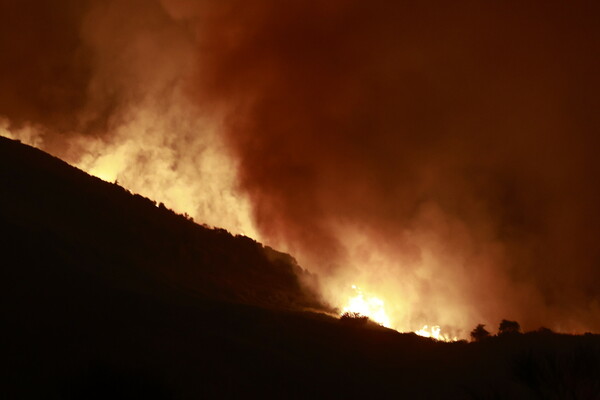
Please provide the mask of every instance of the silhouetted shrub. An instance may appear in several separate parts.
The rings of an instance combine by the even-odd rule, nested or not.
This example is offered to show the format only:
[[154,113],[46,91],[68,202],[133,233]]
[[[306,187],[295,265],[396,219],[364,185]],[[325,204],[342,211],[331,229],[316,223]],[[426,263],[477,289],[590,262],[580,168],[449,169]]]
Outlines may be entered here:
[[346,324],[347,324],[355,326],[361,326],[366,324],[369,320],[370,319],[366,316],[356,312],[344,312],[340,318],[340,321]]
[[480,341],[489,337],[490,336],[490,332],[485,329],[485,325],[481,324],[479,324],[472,330],[470,334],[472,342],[473,341]]
[[503,319],[500,324],[499,327],[498,335],[501,336],[509,334],[516,334],[520,333],[520,325],[519,323],[515,321],[511,321]]

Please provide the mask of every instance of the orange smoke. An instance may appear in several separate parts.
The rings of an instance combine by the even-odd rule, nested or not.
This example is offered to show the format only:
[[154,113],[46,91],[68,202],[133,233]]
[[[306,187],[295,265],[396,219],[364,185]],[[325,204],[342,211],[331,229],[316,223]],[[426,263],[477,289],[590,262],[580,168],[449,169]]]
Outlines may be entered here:
[[600,35],[593,18],[598,6],[580,2],[565,9],[558,4],[474,4],[470,2],[423,4],[347,1],[321,4],[297,1],[282,3],[266,0],[255,2],[232,1],[210,8],[199,29],[201,62],[196,97],[200,106],[215,105],[226,115],[223,133],[239,162],[240,186],[251,198],[256,226],[265,239],[296,254],[302,264],[321,271],[325,296],[343,308],[353,284],[385,302],[386,313],[405,329],[417,330],[427,324],[453,328],[463,338],[478,321],[493,325],[508,315],[529,329],[545,325],[560,330],[600,329],[600,276],[597,271],[600,251],[591,238],[598,237],[600,190],[590,186],[600,170],[593,148],[598,146],[595,89],[599,89],[595,51]]
[[600,330],[600,250],[594,241],[600,234],[600,190],[593,184],[600,171],[595,151],[598,146],[598,61],[595,55],[600,36],[595,19],[597,4],[571,1],[567,10],[554,2],[485,4],[462,2],[411,5],[353,1],[318,2],[149,0],[65,1],[59,7],[47,0],[0,3],[0,14],[10,16],[11,23],[0,26],[0,132],[36,144],[94,174],[160,201],[205,223],[250,235],[294,254],[303,266],[320,273],[323,295],[342,310],[353,296],[352,285],[382,302],[391,327],[413,331],[432,326],[453,337],[465,337],[478,322],[493,325],[504,318],[518,320],[526,330],[544,325],[562,331]]
[[[236,190],[236,165],[218,134],[219,120],[217,116],[208,116],[191,103],[186,93],[197,61],[194,31],[174,19],[167,7],[162,2],[128,1],[86,1],[75,4],[65,3],[62,9],[53,9],[41,15],[31,14],[27,8],[37,8],[33,2],[7,6],[17,20],[27,24],[36,40],[26,41],[20,51],[28,55],[20,61],[33,76],[21,76],[23,68],[7,71],[3,75],[23,81],[20,89],[25,89],[25,102],[19,93],[4,92],[3,96],[12,108],[4,108],[3,134],[43,148],[63,158],[88,172],[110,182],[117,182],[132,191],[164,203],[175,211],[193,216],[198,222],[225,228],[233,232],[258,237],[251,219],[250,204],[243,194]],[[56,88],[54,80],[38,73],[48,61],[51,68],[67,73],[64,84]],[[56,103],[54,96],[47,98],[47,90],[59,96],[61,90],[70,97],[79,99],[76,105]],[[55,33],[58,41],[44,41],[44,27]],[[28,88],[27,80],[42,80],[38,87]],[[84,67],[71,73],[67,68],[76,68],[74,58]],[[45,47],[53,48],[52,55],[57,55],[47,60]],[[45,10],[45,2],[38,9]]]

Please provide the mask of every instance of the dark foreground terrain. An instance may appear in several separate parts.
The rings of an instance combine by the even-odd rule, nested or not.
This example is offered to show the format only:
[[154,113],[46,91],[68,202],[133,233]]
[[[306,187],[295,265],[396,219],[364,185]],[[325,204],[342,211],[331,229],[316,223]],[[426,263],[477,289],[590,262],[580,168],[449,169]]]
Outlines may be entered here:
[[200,226],[149,200],[92,177],[40,151],[0,137],[0,219],[2,343],[2,381],[0,392],[1,399],[230,398],[356,398],[361,397],[498,399],[502,398],[579,399],[600,399],[600,339],[599,335],[568,336],[544,331],[495,337],[476,343],[441,343],[368,324],[344,322],[325,314],[329,309],[302,283],[317,279],[296,265],[294,259],[244,237],[234,237],[225,231]]

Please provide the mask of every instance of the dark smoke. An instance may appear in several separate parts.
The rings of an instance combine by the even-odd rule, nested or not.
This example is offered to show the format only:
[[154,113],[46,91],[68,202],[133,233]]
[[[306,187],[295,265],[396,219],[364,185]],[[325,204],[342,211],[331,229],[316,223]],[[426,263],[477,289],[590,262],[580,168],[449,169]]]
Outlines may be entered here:
[[270,240],[286,244],[310,263],[331,268],[343,268],[347,239],[343,228],[351,226],[370,239],[373,251],[382,251],[400,262],[389,274],[400,281],[410,275],[411,263],[423,262],[428,251],[442,264],[434,271],[449,279],[444,285],[463,287],[464,309],[482,309],[490,320],[506,315],[521,318],[529,328],[536,324],[599,329],[600,248],[596,242],[600,236],[598,138],[599,30],[596,23],[599,8],[595,3],[513,2],[327,2],[232,1],[212,15],[201,31],[204,48],[200,101],[221,104],[229,113],[227,139],[242,163],[238,174],[244,190],[251,196],[258,228]]
[[[255,224],[264,240],[292,251],[308,267],[349,284],[354,273],[394,298],[407,300],[401,308],[407,325],[425,323],[428,318],[467,329],[481,322],[495,325],[501,318],[516,319],[527,329],[542,325],[570,331],[600,330],[600,259],[599,164],[597,160],[600,52],[599,6],[594,2],[426,2],[257,0],[253,1],[61,1],[0,1],[0,12],[7,20],[0,25],[0,114],[14,126],[28,124],[41,128],[47,148],[61,154],[72,154],[74,136],[95,137],[107,143],[158,141],[173,150],[169,163],[194,166],[194,151],[204,151],[205,140],[186,121],[201,115],[225,119],[220,131],[238,164],[238,188],[251,199]],[[139,108],[170,117],[155,133],[125,128]],[[186,94],[197,105],[195,110],[177,111],[186,107],[174,88]],[[173,167],[171,180],[191,168]]]
[[87,8],[88,2],[75,0],[62,2],[61,7],[57,7],[55,2],[47,0],[29,0],[19,1],[1,0],[0,5],[0,13],[2,21],[0,25],[0,113],[9,117],[14,125],[21,125],[30,121],[64,130],[72,128],[72,116],[84,107],[86,93],[85,86],[91,75],[91,61],[89,55],[81,45],[79,26]]
[[205,115],[186,96],[197,61],[195,27],[182,16],[190,14],[175,1],[117,0],[89,0],[60,2],[26,0],[21,2],[0,1],[0,15],[7,18],[0,26],[0,132],[36,145],[105,180],[116,181],[133,191],[163,202],[176,211],[193,215],[198,221],[253,235],[246,200],[234,192],[235,168],[216,134],[216,119]]

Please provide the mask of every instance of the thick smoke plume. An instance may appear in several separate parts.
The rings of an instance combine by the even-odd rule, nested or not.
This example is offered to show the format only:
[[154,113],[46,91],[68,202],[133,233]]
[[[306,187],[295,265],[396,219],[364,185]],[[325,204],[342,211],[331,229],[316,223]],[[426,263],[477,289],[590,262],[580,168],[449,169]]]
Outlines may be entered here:
[[469,325],[480,319],[492,324],[504,315],[521,320],[527,328],[545,324],[564,329],[599,328],[600,247],[595,243],[600,233],[597,148],[598,30],[595,21],[599,9],[589,4],[454,2],[430,3],[340,1],[321,5],[314,2],[230,2],[205,22],[202,38],[208,57],[201,66],[204,73],[198,97],[210,103],[218,103],[230,111],[226,135],[240,162],[239,180],[251,198],[259,231],[269,239],[286,245],[306,263],[347,283],[353,280],[383,295],[405,326],[434,321],[443,324]]
[[434,323],[464,331],[481,322],[495,325],[501,318],[517,319],[526,330],[542,325],[565,331],[600,330],[600,247],[596,242],[600,234],[600,164],[597,159],[600,30],[596,24],[599,8],[594,2],[491,2],[275,1],[64,1],[59,10],[50,2],[2,2],[2,14],[12,17],[1,29],[0,110],[7,131],[33,136],[50,150],[131,187],[166,199],[199,219],[245,231],[295,254],[303,265],[322,274],[324,296],[341,307],[354,284],[384,299],[394,326],[407,330]]
[[0,12],[9,21],[1,25],[0,102],[0,127],[5,133],[41,147],[108,181],[117,181],[129,189],[165,203],[176,211],[192,215],[200,222],[255,236],[248,201],[236,193],[235,164],[217,134],[218,118],[207,118],[197,106],[191,104],[186,93],[198,59],[194,29],[173,16],[167,3],[156,1],[132,0],[97,1],[93,0],[60,2],[26,0],[22,2],[1,1]]

